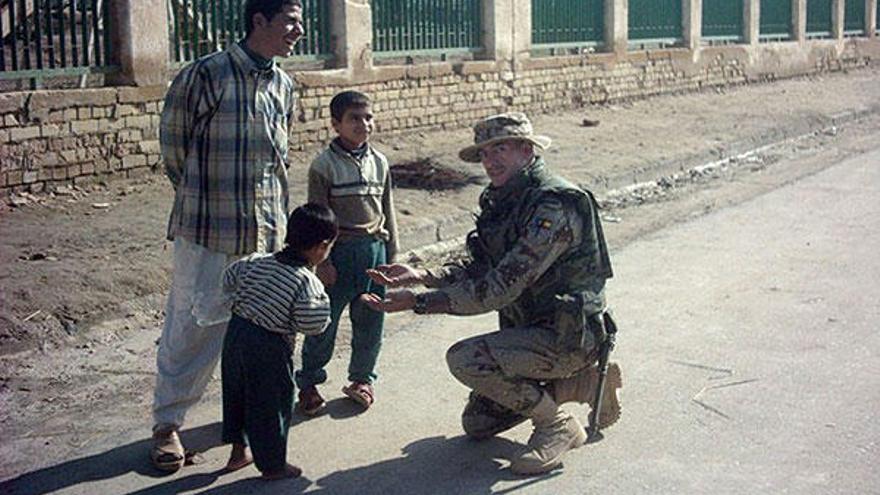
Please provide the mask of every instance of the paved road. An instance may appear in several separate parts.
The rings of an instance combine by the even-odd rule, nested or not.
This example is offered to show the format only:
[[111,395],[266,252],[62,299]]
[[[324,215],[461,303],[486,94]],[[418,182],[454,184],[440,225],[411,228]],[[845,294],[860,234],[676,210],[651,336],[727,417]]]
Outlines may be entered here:
[[[462,437],[457,420],[467,392],[447,374],[442,360],[446,348],[457,339],[493,328],[494,318],[421,317],[386,341],[378,403],[368,414],[357,415],[335,393],[327,416],[296,424],[291,432],[290,459],[304,468],[305,478],[267,485],[255,479],[255,469],[225,476],[218,472],[228,451],[217,444],[219,407],[215,397],[192,412],[194,428],[185,434],[191,446],[206,448],[205,463],[169,477],[157,477],[144,462],[148,444],[141,429],[111,433],[82,448],[86,456],[35,471],[0,486],[3,493],[242,493],[311,492],[332,494],[645,493],[766,493],[823,494],[880,493],[880,424],[877,411],[880,404],[880,303],[880,148],[758,198],[664,230],[625,246],[613,256],[617,275],[608,288],[623,331],[616,356],[624,368],[624,416],[602,442],[569,455],[564,469],[541,478],[517,478],[506,471],[507,459],[530,432],[524,426],[489,442],[473,443]],[[329,392],[342,386],[344,361],[334,360]]]

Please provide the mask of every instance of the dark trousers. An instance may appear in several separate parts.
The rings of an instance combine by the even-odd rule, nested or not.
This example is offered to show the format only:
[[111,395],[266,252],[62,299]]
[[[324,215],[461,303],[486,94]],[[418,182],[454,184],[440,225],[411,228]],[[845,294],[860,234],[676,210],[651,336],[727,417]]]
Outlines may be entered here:
[[233,313],[224,341],[222,356],[223,441],[227,443],[249,444],[257,468],[262,472],[283,469],[286,463],[288,429],[290,424],[294,393],[292,346],[287,336],[269,331]]
[[372,383],[378,378],[375,370],[380,350],[384,326],[384,313],[373,310],[358,299],[363,293],[372,293],[384,298],[385,287],[375,283],[366,275],[366,270],[386,263],[385,242],[370,237],[337,242],[329,256],[338,273],[337,282],[328,289],[331,306],[331,321],[324,333],[304,338],[302,353],[302,369],[296,373],[297,386],[303,389],[323,383],[327,380],[326,367],[332,357],[339,321],[344,308],[348,305],[352,328],[351,356],[348,371],[348,381]]

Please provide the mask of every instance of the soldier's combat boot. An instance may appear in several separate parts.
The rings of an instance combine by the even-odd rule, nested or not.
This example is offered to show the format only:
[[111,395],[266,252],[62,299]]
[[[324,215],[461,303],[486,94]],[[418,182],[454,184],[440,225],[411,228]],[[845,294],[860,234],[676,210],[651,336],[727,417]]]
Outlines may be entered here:
[[[549,389],[555,401],[559,404],[570,402],[587,403],[594,410],[595,404],[596,389],[599,383],[599,369],[595,366],[591,366],[567,378],[552,381]],[[621,408],[616,390],[622,387],[622,381],[620,368],[616,362],[608,364],[608,371],[602,401],[602,406],[599,417],[599,427],[603,429],[614,424],[619,418],[621,414]]]
[[587,436],[584,428],[575,417],[560,409],[556,403],[546,392],[530,414],[534,428],[525,450],[512,460],[510,468],[513,473],[530,475],[545,473],[561,465],[563,455],[570,450],[580,447],[586,442]]
[[527,417],[517,413],[472,391],[462,414],[462,426],[466,434],[473,439],[480,440],[486,439],[511,428],[525,421]]

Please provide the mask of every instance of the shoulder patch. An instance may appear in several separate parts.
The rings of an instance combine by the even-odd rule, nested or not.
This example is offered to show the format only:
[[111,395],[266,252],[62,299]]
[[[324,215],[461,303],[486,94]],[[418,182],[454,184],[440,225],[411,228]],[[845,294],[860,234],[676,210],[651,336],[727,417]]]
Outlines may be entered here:
[[553,238],[555,223],[553,219],[543,216],[536,216],[531,221],[528,231],[529,236],[534,240],[540,243],[545,243],[551,241]]

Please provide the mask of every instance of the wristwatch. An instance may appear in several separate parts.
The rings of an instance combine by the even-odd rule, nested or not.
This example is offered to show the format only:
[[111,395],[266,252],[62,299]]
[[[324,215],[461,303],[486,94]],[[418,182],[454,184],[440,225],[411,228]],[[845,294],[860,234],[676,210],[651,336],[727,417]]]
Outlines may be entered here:
[[413,309],[414,313],[419,314],[427,314],[427,305],[428,301],[425,293],[419,293],[421,294],[416,294],[415,298],[415,302],[412,309]]

